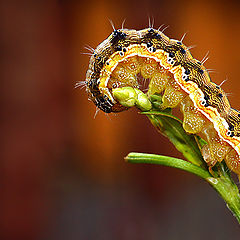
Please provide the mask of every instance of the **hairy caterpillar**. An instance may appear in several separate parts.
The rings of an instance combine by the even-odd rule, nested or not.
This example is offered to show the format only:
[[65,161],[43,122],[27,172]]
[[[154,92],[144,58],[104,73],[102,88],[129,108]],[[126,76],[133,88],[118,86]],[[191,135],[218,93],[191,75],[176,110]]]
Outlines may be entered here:
[[112,89],[129,86],[135,88],[140,88],[139,76],[145,79],[149,79],[148,95],[158,93],[162,94],[162,108],[174,108],[179,106],[183,116],[183,126],[186,132],[193,134],[200,134],[208,143],[202,147],[202,154],[209,167],[213,167],[218,162],[224,160],[229,168],[240,176],[240,112],[231,108],[225,93],[219,86],[211,81],[207,70],[200,61],[193,58],[189,50],[181,41],[170,39],[159,30],[148,28],[139,31],[135,30],[124,29],[114,30],[111,35],[96,48],[91,57],[89,67],[86,76],[87,91],[90,99],[94,102],[96,106],[106,113],[115,112],[119,112],[128,109],[113,98]]

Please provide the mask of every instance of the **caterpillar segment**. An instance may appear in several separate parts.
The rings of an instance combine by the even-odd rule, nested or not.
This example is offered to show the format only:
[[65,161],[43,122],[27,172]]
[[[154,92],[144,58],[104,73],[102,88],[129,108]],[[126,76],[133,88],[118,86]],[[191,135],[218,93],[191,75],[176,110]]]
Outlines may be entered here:
[[124,111],[129,108],[119,103],[113,96],[112,89],[124,87],[130,87],[140,89],[144,89],[145,86],[144,81],[148,80],[148,85],[145,92],[149,96],[156,93],[162,95],[162,109],[179,107],[183,115],[183,127],[185,131],[191,134],[199,134],[206,140],[207,144],[202,147],[202,154],[209,167],[213,167],[216,163],[224,160],[229,168],[240,176],[240,112],[231,108],[225,93],[218,85],[212,82],[206,69],[201,62],[193,58],[190,52],[182,42],[170,39],[160,31],[152,28],[148,28],[139,31],[126,29],[116,30],[105,40],[97,47],[94,53],[91,57],[88,71],[86,76],[87,90],[89,96],[96,106],[107,113]]

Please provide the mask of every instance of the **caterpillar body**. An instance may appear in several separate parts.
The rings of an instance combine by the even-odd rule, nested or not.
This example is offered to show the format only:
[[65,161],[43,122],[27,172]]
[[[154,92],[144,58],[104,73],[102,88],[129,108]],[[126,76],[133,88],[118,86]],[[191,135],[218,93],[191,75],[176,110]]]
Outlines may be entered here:
[[135,88],[140,88],[139,76],[145,79],[149,79],[147,95],[158,94],[162,94],[162,108],[174,108],[179,106],[183,116],[183,127],[186,132],[193,134],[200,134],[206,140],[207,144],[202,147],[202,154],[209,167],[213,167],[216,163],[224,160],[229,168],[240,176],[240,112],[230,107],[229,101],[221,87],[211,81],[208,71],[201,62],[193,58],[187,47],[180,41],[168,38],[162,31],[151,28],[140,30],[121,29],[116,30],[96,48],[90,59],[89,68],[86,75],[86,82],[88,95],[98,108],[107,113],[114,112],[118,112],[128,109],[121,105],[113,96],[112,89],[129,86]]

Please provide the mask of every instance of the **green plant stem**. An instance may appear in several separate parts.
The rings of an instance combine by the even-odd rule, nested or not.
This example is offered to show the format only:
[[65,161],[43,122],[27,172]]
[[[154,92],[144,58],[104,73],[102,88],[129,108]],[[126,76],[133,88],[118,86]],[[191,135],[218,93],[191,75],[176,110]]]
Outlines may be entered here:
[[141,114],[145,114],[149,119],[154,127],[171,141],[178,151],[181,152],[187,161],[175,158],[160,155],[137,153],[131,153],[125,158],[128,162],[135,163],[143,163],[158,164],[176,168],[192,173],[202,178],[210,184],[219,194],[224,200],[240,224],[240,197],[238,188],[232,179],[229,173],[229,170],[224,162],[215,164],[218,166],[209,170],[206,163],[203,158],[201,151],[202,147],[207,143],[198,136],[186,133],[183,127],[183,122],[172,114],[172,109],[162,109],[162,98],[160,94],[152,95],[148,98],[145,94],[138,89],[136,89],[129,87],[124,87],[113,90],[114,97],[124,106],[128,107],[137,106],[142,111]]
[[128,154],[125,158],[126,161],[132,163],[142,163],[155,164],[167,166],[187,171],[205,179],[206,178],[211,177],[210,173],[202,168],[184,160],[176,158],[165,156],[153,154],[137,153],[132,152]]
[[224,165],[220,165],[219,173],[219,177],[212,177],[208,171],[204,169],[189,162],[179,159],[171,157],[164,156],[152,154],[136,153],[132,152],[124,159],[128,162],[133,163],[142,163],[155,164],[167,166],[176,168],[192,173],[202,178],[208,182],[220,195],[226,203],[228,208],[232,211],[233,214],[237,219],[240,224],[240,199],[239,192],[237,187],[232,180],[229,174],[228,175],[223,166]]

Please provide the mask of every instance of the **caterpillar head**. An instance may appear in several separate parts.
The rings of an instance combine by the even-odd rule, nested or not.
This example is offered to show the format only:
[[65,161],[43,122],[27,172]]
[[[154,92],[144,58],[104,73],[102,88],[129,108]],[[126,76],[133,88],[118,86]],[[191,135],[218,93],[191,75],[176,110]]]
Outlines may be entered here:
[[124,52],[126,52],[126,47],[130,44],[129,37],[130,35],[132,39],[132,37],[137,30],[130,30],[122,29],[120,30],[116,30],[111,33],[109,37],[100,44],[95,50],[93,54],[90,59],[89,68],[86,75],[86,83],[87,87],[86,89],[90,100],[92,100],[96,106],[106,113],[123,111],[128,108],[121,106],[113,97],[111,90],[108,85],[108,80],[105,80],[105,74],[108,73],[107,70],[108,61],[114,53],[119,53],[119,56],[124,55]]

